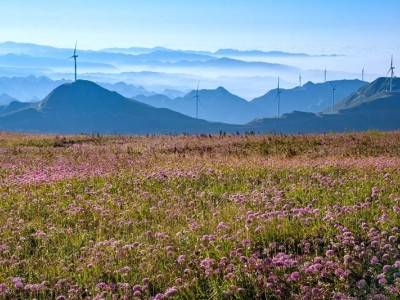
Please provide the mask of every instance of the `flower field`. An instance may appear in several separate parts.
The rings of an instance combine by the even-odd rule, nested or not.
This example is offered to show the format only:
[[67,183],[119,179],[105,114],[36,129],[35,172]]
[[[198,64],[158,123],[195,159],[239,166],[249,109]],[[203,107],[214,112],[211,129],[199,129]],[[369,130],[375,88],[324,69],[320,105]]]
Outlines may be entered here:
[[146,137],[81,135],[65,137],[0,133],[0,299],[317,299],[400,299],[400,132],[381,133],[368,132],[356,134],[294,135],[242,135],[150,136]]

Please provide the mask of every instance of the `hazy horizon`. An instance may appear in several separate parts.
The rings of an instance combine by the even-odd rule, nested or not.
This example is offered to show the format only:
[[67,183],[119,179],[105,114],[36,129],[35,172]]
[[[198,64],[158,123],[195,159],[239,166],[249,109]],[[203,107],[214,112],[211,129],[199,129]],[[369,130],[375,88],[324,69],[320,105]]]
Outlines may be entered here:
[[259,49],[264,51],[277,50],[292,52],[306,52],[312,54],[387,55],[397,51],[400,47],[400,37],[392,33],[400,24],[397,13],[400,8],[400,2],[395,0],[377,1],[320,1],[306,0],[293,3],[289,1],[254,1],[250,3],[241,0],[231,1],[223,0],[216,3],[210,0],[199,2],[178,0],[172,3],[159,0],[140,2],[117,0],[112,2],[89,0],[84,2],[73,0],[66,2],[56,2],[48,0],[26,1],[21,6],[21,1],[4,0],[1,5],[0,18],[7,29],[0,34],[0,41],[29,42],[60,47],[68,47],[78,39],[82,49],[99,49],[111,47],[130,47],[134,46],[149,47],[161,46],[177,49],[204,50],[211,51],[223,48],[233,48],[243,50]]

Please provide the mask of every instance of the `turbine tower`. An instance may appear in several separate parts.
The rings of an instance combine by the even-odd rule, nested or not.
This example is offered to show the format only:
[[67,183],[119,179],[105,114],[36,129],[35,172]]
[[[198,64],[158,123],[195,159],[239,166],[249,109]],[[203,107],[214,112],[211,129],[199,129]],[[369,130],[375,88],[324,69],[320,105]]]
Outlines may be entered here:
[[364,81],[364,75],[365,71],[363,66],[362,73],[362,81]]
[[299,87],[303,86],[302,85],[302,77],[300,73],[299,75]]
[[330,82],[332,93],[332,99],[331,114],[334,114],[334,110],[335,98],[336,84],[334,84],[334,85]]
[[196,93],[195,96],[191,97],[193,98],[191,99],[196,98],[196,118],[198,118],[198,114],[199,100],[200,97],[199,92],[199,85],[200,81],[199,80],[197,87]]
[[327,80],[327,71],[325,66],[324,75],[324,82],[328,81]]
[[75,83],[77,80],[77,61],[78,55],[76,55],[77,41],[76,43],[73,56],[70,57],[70,59],[72,58],[74,59],[75,67]]
[[391,63],[390,68],[386,75],[389,75],[387,74],[391,73],[390,78],[390,92],[392,92],[392,86],[393,82],[394,72],[395,67],[393,65],[393,54],[391,57]]
[[280,99],[281,101],[280,96],[281,92],[280,87],[280,80],[278,76],[278,82],[277,93],[275,99],[276,102],[277,100],[277,117],[280,117]]

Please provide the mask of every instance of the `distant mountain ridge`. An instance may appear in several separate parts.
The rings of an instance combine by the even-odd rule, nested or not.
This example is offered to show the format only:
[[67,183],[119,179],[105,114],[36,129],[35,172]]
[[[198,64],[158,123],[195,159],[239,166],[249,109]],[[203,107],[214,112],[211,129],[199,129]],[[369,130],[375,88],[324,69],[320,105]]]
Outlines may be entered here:
[[[0,77],[0,94],[7,94],[9,98],[8,101],[4,102],[5,98],[1,98],[6,96],[0,96],[0,106],[6,104],[16,99],[28,102],[41,100],[53,90],[57,87],[63,84],[72,82],[73,81],[64,79],[58,80],[53,80],[45,76],[35,77],[37,76],[29,76],[25,77]],[[155,93],[148,91],[142,87],[121,82],[113,83],[105,83],[101,82],[98,84],[109,90],[117,92],[128,98],[138,95],[144,95],[149,96]]]
[[[291,89],[281,89],[281,108],[280,110],[282,114],[297,111],[317,113],[331,106],[332,98],[332,86],[336,86],[335,97],[336,101],[340,100],[354,92],[367,83],[359,80],[337,80],[320,83],[316,83],[308,82],[302,86]],[[276,99],[277,89],[273,89],[262,96],[254,99],[250,102],[259,106],[262,110],[265,116],[276,116],[277,106]]]
[[[112,83],[123,81],[127,83],[144,87],[147,91],[156,91],[160,93],[165,89],[179,90],[186,91],[192,89],[200,79],[204,86],[210,89],[222,86],[247,99],[251,99],[268,89],[272,89],[275,84],[273,82],[278,75],[290,87],[294,85],[293,78],[300,73],[309,80],[316,81],[320,80],[320,71],[317,66],[312,69],[303,70],[300,60],[309,60],[311,66],[313,58],[324,56],[305,53],[295,53],[273,50],[274,51],[223,49],[212,51],[203,51],[172,49],[161,47],[147,48],[139,47],[93,50],[81,49],[78,40],[78,78],[97,82]],[[69,48],[60,48],[29,43],[4,42],[0,44],[0,77],[24,77],[32,75],[38,77],[44,76],[55,79],[74,79],[74,61],[68,58],[73,54],[74,41]],[[354,77],[355,75],[341,72],[333,75],[338,78],[345,77]],[[22,100],[36,99],[37,95],[22,98],[10,93],[10,95]],[[135,79],[126,75],[135,73]],[[124,94],[127,98],[135,95]],[[45,96],[42,92],[40,99]]]
[[0,96],[0,105],[6,105],[13,101],[17,101],[16,100],[15,98],[11,96],[6,93],[1,93]]
[[[248,122],[259,116],[259,111],[257,107],[252,105],[247,101],[233,94],[232,94],[222,87],[212,90],[199,90],[199,118],[214,122],[220,122],[232,124],[243,124]],[[138,96],[133,98],[137,100],[155,107],[167,108],[195,118],[196,112],[196,98],[195,100],[196,91],[192,91],[182,97],[178,97],[173,100],[163,95],[156,95],[148,97]]]
[[[267,92],[264,96],[256,98],[249,102],[237,96],[232,94],[222,87],[212,90],[199,90],[200,99],[199,112],[199,116],[205,120],[233,124],[244,124],[258,118],[272,117],[276,116],[277,107],[276,98],[277,89]],[[282,114],[298,111],[317,113],[322,111],[331,104],[332,97],[331,84],[337,85],[336,99],[341,99],[351,94],[366,83],[358,80],[342,80],[315,84],[311,82],[306,83],[304,86],[291,89],[282,89],[281,100],[281,110]],[[148,97],[140,95],[133,98],[137,100],[155,107],[167,108],[184,114],[190,116],[195,116],[195,91],[192,91],[183,97],[179,97],[172,100],[163,95],[153,95]]]

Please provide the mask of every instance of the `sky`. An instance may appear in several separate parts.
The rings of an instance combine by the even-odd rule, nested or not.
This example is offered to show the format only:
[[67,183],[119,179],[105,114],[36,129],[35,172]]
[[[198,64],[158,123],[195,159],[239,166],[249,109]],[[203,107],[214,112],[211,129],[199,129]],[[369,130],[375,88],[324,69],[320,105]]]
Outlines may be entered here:
[[400,54],[400,20],[398,16],[400,9],[400,0],[232,0],[83,0],[56,1],[52,0],[0,0],[0,41],[28,42],[61,47],[71,47],[78,39],[80,48],[87,49],[99,49],[109,47],[147,47],[162,46],[176,49],[215,50],[221,48],[276,50],[317,54],[378,55]]

